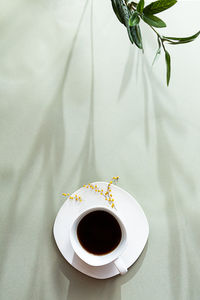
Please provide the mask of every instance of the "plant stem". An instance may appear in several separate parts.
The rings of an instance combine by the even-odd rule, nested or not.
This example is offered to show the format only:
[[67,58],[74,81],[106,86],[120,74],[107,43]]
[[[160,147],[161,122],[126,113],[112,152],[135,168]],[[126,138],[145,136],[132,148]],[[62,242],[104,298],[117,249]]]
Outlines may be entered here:
[[165,44],[164,46],[164,41],[162,37],[153,27],[153,26],[150,25],[151,29],[155,32],[160,40],[161,43],[164,50],[165,51],[166,51]]
[[128,4],[127,0],[125,0],[126,4],[128,8],[134,10],[132,11],[136,11],[136,9],[133,4],[134,3],[130,2]]

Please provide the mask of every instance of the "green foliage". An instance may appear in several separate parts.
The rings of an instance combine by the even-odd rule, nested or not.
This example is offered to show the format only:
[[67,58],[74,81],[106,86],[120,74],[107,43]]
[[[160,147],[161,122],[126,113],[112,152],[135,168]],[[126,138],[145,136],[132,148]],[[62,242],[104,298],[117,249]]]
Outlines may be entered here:
[[142,37],[141,32],[139,25],[134,25],[136,26],[131,26],[130,29],[133,40],[136,45],[139,49],[143,49]]
[[133,26],[137,25],[140,21],[140,19],[137,13],[138,12],[134,12],[131,16],[129,20],[129,26]]
[[161,42],[159,38],[157,38],[158,44],[158,49],[154,58],[152,65],[153,65],[158,57],[161,53]]
[[199,36],[200,32],[199,30],[197,33],[191,36],[183,38],[172,37],[168,37],[164,36],[162,37],[163,41],[167,41],[168,43],[173,45],[187,43],[191,42]]
[[142,18],[148,25],[159,28],[166,27],[166,25],[164,21],[163,21],[159,18],[153,15],[143,15]]
[[167,71],[166,75],[167,81],[167,85],[169,85],[170,78],[171,72],[171,62],[170,53],[169,55],[168,51],[165,50],[165,58]]
[[138,48],[143,50],[142,36],[139,24],[141,19],[147,24],[148,24],[153,31],[157,35],[158,47],[153,63],[154,64],[157,57],[161,54],[161,50],[163,50],[165,54],[166,72],[166,79],[167,85],[169,85],[171,73],[171,60],[169,52],[166,49],[165,43],[172,45],[183,44],[188,43],[193,41],[200,35],[200,31],[193,35],[188,37],[180,37],[182,38],[164,36],[160,35],[154,28],[162,28],[167,26],[165,22],[156,16],[154,15],[170,8],[175,4],[176,4],[177,0],[160,0],[153,2],[146,6],[144,0],[140,0],[137,3],[133,1],[129,0],[111,0],[113,9],[119,21],[126,27],[130,41],[135,44]]
[[145,13],[143,14],[149,15],[147,14],[153,15],[161,12],[171,7],[175,4],[176,4],[177,1],[175,0],[161,0],[153,2],[145,7],[143,11]]
[[115,13],[118,19],[121,23],[125,25],[124,20],[124,14],[122,10],[121,9],[121,1],[117,0],[111,0],[112,6]]
[[144,4],[144,0],[140,0],[139,3],[138,3],[136,8],[137,12],[142,13],[143,12]]

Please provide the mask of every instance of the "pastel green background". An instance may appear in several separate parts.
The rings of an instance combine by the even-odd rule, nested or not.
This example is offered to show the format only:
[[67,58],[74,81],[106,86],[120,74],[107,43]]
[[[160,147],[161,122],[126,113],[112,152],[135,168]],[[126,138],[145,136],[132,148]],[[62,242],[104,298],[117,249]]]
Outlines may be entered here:
[[[130,44],[125,29],[117,20],[112,10],[110,0],[18,0],[12,1],[0,0],[0,189],[1,193],[0,210],[0,300],[53,300],[57,299],[78,300],[134,300],[198,300],[200,293],[200,257],[199,253],[200,237],[200,191],[199,186],[200,164],[200,40],[180,46],[168,46],[172,59],[172,73],[170,87],[166,87],[163,55],[152,69],[151,65],[157,45],[154,35],[146,26],[142,26],[145,43],[145,55]],[[150,226],[149,241],[142,255],[126,275],[103,281],[92,279],[76,271],[63,259],[54,242],[52,228],[56,215],[64,200],[61,192],[72,192],[85,183],[98,180],[107,180],[118,174],[120,178],[119,185],[135,196],[147,215]],[[180,36],[189,36],[200,29],[200,1],[180,1],[171,10],[161,13],[169,28],[159,30],[169,35]]]

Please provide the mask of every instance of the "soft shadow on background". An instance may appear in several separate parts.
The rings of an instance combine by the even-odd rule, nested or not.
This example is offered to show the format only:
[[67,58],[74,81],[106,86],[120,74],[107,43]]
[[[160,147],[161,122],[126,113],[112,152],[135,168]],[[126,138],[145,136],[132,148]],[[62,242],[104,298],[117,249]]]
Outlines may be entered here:
[[[73,268],[63,257],[55,244],[54,249],[57,256],[57,261],[55,267],[56,269],[59,268],[66,278],[68,283],[68,287],[66,293],[66,300],[74,300],[81,299],[85,300],[89,299],[102,300],[102,299],[107,300],[111,299],[111,297],[116,300],[121,300],[121,287],[127,282],[135,276],[142,266],[143,261],[145,258],[148,247],[148,241],[146,245],[140,256],[134,264],[129,268],[128,273],[123,276],[119,275],[112,278],[101,280],[95,279],[85,275]],[[57,281],[58,285],[59,285],[58,279]]]
[[[71,175],[75,170],[79,170],[79,179],[78,186],[82,186],[84,183],[89,182],[93,179],[97,179],[99,178],[96,165],[95,145],[94,134],[94,34],[93,30],[94,25],[93,6],[93,1],[90,1],[90,18],[89,22],[90,26],[89,31],[90,29],[90,44],[91,62],[91,66],[89,71],[91,76],[90,89],[89,101],[88,118],[88,123],[84,135],[84,139],[80,153],[71,168],[71,170],[66,177],[67,184],[70,184],[72,177]],[[89,0],[87,0],[84,7],[83,11],[77,30],[74,40],[73,45],[70,52],[69,63],[70,63],[71,56],[73,52],[73,47],[75,44],[80,28],[82,20],[89,2]]]
[[[144,89],[146,93],[145,102],[145,112],[144,114],[146,147],[150,147],[150,143],[155,137],[156,145],[155,153],[156,157],[158,182],[164,196],[164,208],[167,217],[168,235],[168,258],[167,256],[169,274],[169,278],[171,293],[171,298],[175,300],[181,300],[186,295],[187,299],[197,299],[195,278],[194,271],[195,267],[191,257],[193,246],[194,246],[186,236],[190,226],[193,231],[194,229],[192,223],[186,225],[189,220],[189,216],[191,212],[189,207],[191,202],[193,207],[195,199],[190,199],[190,195],[197,192],[197,188],[193,177],[192,170],[196,168],[194,161],[196,160],[196,151],[191,150],[200,145],[196,141],[199,137],[199,127],[195,124],[181,117],[177,112],[176,101],[170,93],[167,88],[161,87],[150,66],[144,56],[142,67],[144,82]],[[162,96],[164,90],[171,102],[163,101]],[[185,279],[183,275],[184,271],[187,274]],[[192,135],[194,138],[190,145]],[[173,106],[171,101],[175,101]],[[154,124],[152,133],[152,123]],[[187,291],[184,289],[187,285]]]
[[[37,300],[64,299],[68,300],[87,299],[96,300],[147,299],[153,295],[154,300],[198,300],[200,292],[199,262],[199,177],[200,171],[199,104],[198,93],[189,94],[187,105],[176,98],[188,91],[180,93],[175,89],[163,86],[153,72],[146,57],[130,47],[125,30],[113,14],[111,3],[87,0],[83,2],[76,0],[66,5],[66,1],[52,1],[53,11],[44,10],[42,4],[50,1],[30,1],[18,0],[18,7],[9,2],[3,1],[1,5],[5,4],[5,21],[0,28],[8,28],[8,35],[4,35],[3,44],[9,45],[8,49],[1,50],[7,60],[1,69],[2,114],[1,119],[1,175],[0,262],[0,299],[5,300]],[[106,280],[98,280],[90,278],[71,267],[61,255],[55,243],[52,233],[53,224],[57,213],[65,199],[61,192],[69,192],[92,180],[105,180],[106,175],[120,170],[122,186],[137,196],[138,202],[142,205],[150,223],[150,237],[148,246],[125,276],[119,276]],[[84,96],[76,92],[84,80],[85,76],[89,88],[84,90]],[[179,77],[183,75],[178,67],[173,80],[180,84]],[[79,68],[79,63],[86,57],[87,61],[83,69]],[[50,54],[47,59],[45,67],[41,64],[47,55],[46,48]],[[73,75],[75,84],[69,87],[68,83]],[[107,66],[105,62],[108,54],[112,63]],[[62,38],[54,39],[53,29]],[[68,118],[70,113],[75,116],[71,124]],[[184,61],[186,68],[195,61]],[[78,95],[78,101],[72,106],[75,100],[74,94]],[[193,83],[189,82],[189,91],[193,89]],[[32,35],[27,42],[29,29]],[[28,42],[32,42],[32,53]],[[197,82],[195,75],[191,81]],[[93,4],[96,9],[93,17]],[[76,16],[78,7],[80,17]],[[20,50],[20,45],[27,45]],[[79,109],[73,110],[76,104]],[[80,144],[75,142],[81,138]],[[82,121],[77,125],[78,118]],[[39,58],[34,55],[37,51]]]

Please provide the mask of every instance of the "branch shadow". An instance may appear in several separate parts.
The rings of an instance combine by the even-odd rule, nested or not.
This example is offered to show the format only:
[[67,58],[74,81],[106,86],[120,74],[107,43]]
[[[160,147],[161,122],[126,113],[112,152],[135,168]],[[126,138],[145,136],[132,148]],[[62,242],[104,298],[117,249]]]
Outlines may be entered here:
[[[144,87],[147,91],[144,101],[145,101],[145,130],[146,144],[148,148],[151,139],[150,130],[149,132],[150,123],[154,121],[156,144],[155,148],[157,159],[157,172],[158,180],[164,196],[165,208],[167,215],[168,229],[169,235],[168,254],[169,278],[170,286],[173,299],[178,300],[182,300],[182,290],[185,289],[185,283],[182,275],[184,258],[184,249],[188,246],[184,242],[183,234],[181,226],[181,218],[184,218],[184,214],[183,203],[181,197],[181,190],[175,183],[175,178],[178,176],[186,186],[189,184],[194,187],[195,185],[192,178],[187,174],[184,168],[184,162],[179,154],[173,142],[173,138],[170,137],[170,132],[176,132],[176,136],[180,136],[185,134],[184,124],[181,119],[177,119],[175,106],[172,110],[172,102],[167,103],[165,100],[168,98],[173,102],[173,96],[167,88],[163,87],[153,73],[144,57],[143,67]],[[192,276],[189,259],[187,259],[186,267],[191,276]],[[188,299],[192,299],[192,289],[190,289]],[[153,114],[152,116],[150,112],[150,105],[152,110]],[[188,275],[188,286],[190,280]]]
[[[95,179],[98,180],[99,178],[98,172],[96,167],[95,134],[94,135],[95,127],[94,102],[94,70],[95,72],[94,65],[94,48],[93,17],[94,19],[93,12],[93,1],[90,1],[90,40],[91,62],[91,71],[90,69],[91,74],[90,97],[89,101],[90,101],[89,107],[88,118],[88,124],[85,133],[85,138],[83,144],[82,149],[80,149],[80,153],[73,165],[72,164],[71,170],[76,170],[80,169],[79,180],[78,186],[82,186],[85,183],[90,182]],[[70,171],[66,177],[66,181],[69,185],[73,179],[71,176],[71,172]]]
[[[86,0],[71,46],[61,78],[61,80],[54,95],[52,95],[52,100],[44,116],[37,135],[30,150],[30,152],[18,175],[9,205],[9,209],[6,217],[9,222],[7,228],[7,233],[1,238],[1,242],[4,246],[5,251],[1,253],[0,269],[1,267],[0,279],[3,275],[9,256],[9,251],[11,247],[13,238],[16,236],[16,228],[24,228],[27,224],[33,208],[36,203],[34,199],[38,189],[38,185],[41,184],[41,178],[45,188],[45,192],[43,196],[42,212],[40,214],[41,219],[38,218],[40,230],[38,234],[36,247],[34,250],[34,260],[32,263],[32,270],[27,291],[23,291],[26,295],[26,299],[32,299],[32,287],[38,279],[38,274],[37,270],[39,265],[44,265],[45,250],[42,246],[45,240],[47,244],[51,238],[49,230],[52,226],[57,208],[54,195],[54,182],[60,171],[65,153],[65,142],[63,138],[65,136],[65,132],[63,112],[64,90],[73,53],[76,42],[89,0]],[[31,183],[32,190],[28,191],[28,195],[24,196],[23,186],[32,179],[32,173],[39,158],[41,159],[41,165],[38,172],[38,176],[35,177],[35,181]],[[44,299],[44,289],[40,288],[40,299]],[[39,269],[44,273],[45,265],[43,269]],[[49,215],[45,218],[47,210]],[[92,134],[90,129],[89,134]],[[90,150],[93,151],[94,147]]]

